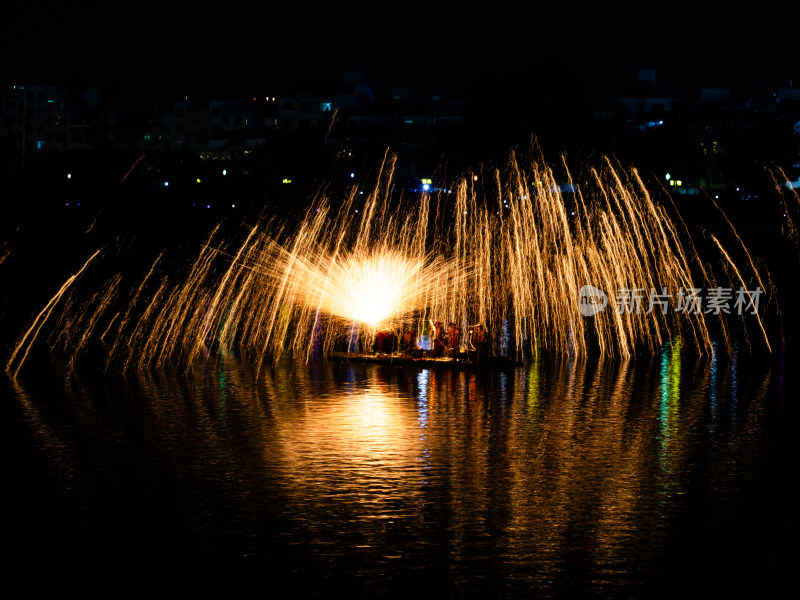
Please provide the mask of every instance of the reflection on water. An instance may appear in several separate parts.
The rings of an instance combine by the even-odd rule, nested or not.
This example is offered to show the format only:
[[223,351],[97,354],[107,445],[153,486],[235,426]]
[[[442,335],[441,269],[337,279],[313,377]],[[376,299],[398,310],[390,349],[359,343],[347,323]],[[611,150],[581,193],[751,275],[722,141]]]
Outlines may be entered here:
[[[779,526],[761,511],[765,466],[774,447],[775,404],[783,402],[784,371],[776,382],[767,368],[742,368],[738,349],[729,359],[685,357],[677,340],[652,359],[623,362],[550,362],[539,358],[516,370],[476,372],[327,362],[282,364],[258,377],[231,359],[197,368],[189,377],[150,374],[122,379],[33,381],[12,384],[29,468],[18,469],[20,523],[15,536],[33,557],[59,557],[62,576],[88,587],[107,587],[123,578],[134,592],[258,595],[287,583],[300,595],[365,594],[564,596],[634,597],[667,591],[685,593],[704,574],[699,590],[735,589],[744,584],[741,566],[764,559],[746,537],[757,534],[763,543]],[[53,527],[45,531],[25,524],[26,510],[44,516]],[[772,572],[770,586],[788,581]]]

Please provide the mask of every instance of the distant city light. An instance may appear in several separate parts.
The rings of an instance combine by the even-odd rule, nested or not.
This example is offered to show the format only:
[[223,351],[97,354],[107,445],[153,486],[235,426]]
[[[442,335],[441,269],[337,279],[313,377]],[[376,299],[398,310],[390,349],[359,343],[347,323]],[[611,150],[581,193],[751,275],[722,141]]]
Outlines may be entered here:
[[355,177],[355,173],[353,172],[350,173],[350,178],[354,178]]
[[168,181],[164,181],[163,183],[164,187],[169,187],[169,183]]
[[227,175],[227,170],[225,169],[222,170],[222,175],[225,176]]
[[71,179],[72,177],[71,173],[67,173],[67,179]]
[[290,184],[292,181],[291,179],[285,178],[282,181],[282,183],[286,184]]
[[203,182],[201,180],[200,178],[199,178],[197,178],[196,181],[198,184]]

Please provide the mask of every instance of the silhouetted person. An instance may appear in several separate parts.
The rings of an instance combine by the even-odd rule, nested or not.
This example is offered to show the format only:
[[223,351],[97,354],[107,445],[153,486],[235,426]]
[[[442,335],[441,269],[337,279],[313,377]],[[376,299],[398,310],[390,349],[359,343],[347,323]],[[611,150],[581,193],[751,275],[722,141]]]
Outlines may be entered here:
[[386,330],[378,332],[378,333],[374,348],[375,351],[379,353],[388,353],[392,351],[392,347],[393,337],[391,332]]
[[453,322],[448,324],[447,333],[447,346],[448,354],[453,355],[457,353],[460,341],[460,332]]
[[473,347],[477,352],[478,356],[489,356],[491,347],[488,341],[488,337],[485,329],[482,324],[478,324],[472,327],[472,334],[471,343]]
[[404,328],[404,330],[400,340],[400,350],[408,354],[413,354],[416,347],[416,337],[413,331],[409,328]]
[[432,357],[440,357],[444,355],[444,352],[447,346],[446,343],[444,330],[440,321],[436,321],[434,324],[434,335]]

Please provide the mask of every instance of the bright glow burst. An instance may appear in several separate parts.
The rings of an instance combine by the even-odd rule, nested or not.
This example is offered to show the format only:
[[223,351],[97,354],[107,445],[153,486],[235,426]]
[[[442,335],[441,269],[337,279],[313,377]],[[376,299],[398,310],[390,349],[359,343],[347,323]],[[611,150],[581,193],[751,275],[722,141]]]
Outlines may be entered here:
[[[501,330],[516,355],[531,351],[584,356],[595,350],[604,356],[627,358],[640,351],[654,352],[677,337],[684,346],[711,353],[712,327],[729,340],[728,323],[701,313],[606,311],[588,319],[579,314],[578,292],[587,283],[613,294],[620,289],[690,289],[745,282],[745,277],[765,282],[737,235],[735,243],[745,269],[735,265],[731,253],[714,236],[702,259],[685,227],[653,199],[635,170],[625,172],[608,161],[587,172],[577,187],[563,164],[571,194],[564,194],[551,168],[535,160],[523,165],[513,156],[507,169],[480,177],[486,189],[471,172],[449,186],[450,193],[399,198],[393,192],[393,158],[386,159],[373,190],[364,196],[356,187],[333,208],[331,199],[320,194],[296,227],[264,221],[250,227],[244,241],[221,241],[218,228],[212,232],[188,273],[171,275],[160,255],[142,281],[123,289],[115,273],[102,293],[94,293],[68,320],[68,332],[55,332],[53,347],[67,354],[70,366],[97,331],[109,364],[120,363],[126,368],[146,368],[191,363],[230,351],[258,365],[287,353],[302,357],[352,347],[354,338],[369,348],[377,330],[412,326],[420,335],[430,318],[465,326],[484,323],[497,350]],[[33,338],[22,337],[6,368],[16,374]],[[48,303],[48,316],[59,297]],[[760,315],[757,324],[767,339]]]
[[435,280],[439,274],[439,264],[429,264],[426,268],[423,260],[406,256],[398,252],[386,251],[365,256],[348,256],[338,260],[327,256],[323,257],[314,264],[295,265],[294,269],[297,273],[293,296],[308,307],[342,319],[347,322],[361,322],[373,328],[410,315],[415,311],[424,309],[424,301],[432,274]]

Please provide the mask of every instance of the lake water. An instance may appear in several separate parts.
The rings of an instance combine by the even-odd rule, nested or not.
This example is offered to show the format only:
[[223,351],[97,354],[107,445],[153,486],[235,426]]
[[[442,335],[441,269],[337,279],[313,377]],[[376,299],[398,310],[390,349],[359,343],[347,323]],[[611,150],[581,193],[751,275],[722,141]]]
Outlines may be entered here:
[[86,369],[70,376],[47,370],[23,369],[18,381],[1,380],[8,445],[5,486],[9,577],[24,578],[27,594],[81,592],[84,597],[553,597],[791,597],[796,591],[797,505],[789,492],[796,469],[793,453],[796,428],[788,419],[798,383],[784,348],[758,361],[742,346],[729,355],[703,359],[668,345],[658,355],[626,362],[534,360],[516,369],[477,371],[389,366],[328,360],[307,363],[286,360],[259,372],[230,358],[198,366],[189,373],[124,375]]

